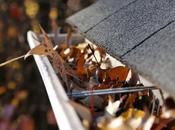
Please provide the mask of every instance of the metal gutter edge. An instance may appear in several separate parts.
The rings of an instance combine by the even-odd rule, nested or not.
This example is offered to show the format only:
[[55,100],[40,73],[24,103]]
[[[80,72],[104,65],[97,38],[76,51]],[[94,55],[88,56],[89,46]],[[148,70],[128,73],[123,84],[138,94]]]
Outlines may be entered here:
[[[34,58],[39,70],[46,88],[47,93],[53,110],[56,118],[56,120],[60,129],[61,130],[84,130],[84,129],[75,111],[72,106],[68,103],[69,99],[66,94],[63,88],[61,83],[53,69],[47,57],[43,56],[34,55]],[[38,43],[35,39],[37,39],[37,38],[34,32],[30,31],[28,31],[27,36],[30,48],[34,48]],[[37,98],[41,98],[43,97],[39,97]]]

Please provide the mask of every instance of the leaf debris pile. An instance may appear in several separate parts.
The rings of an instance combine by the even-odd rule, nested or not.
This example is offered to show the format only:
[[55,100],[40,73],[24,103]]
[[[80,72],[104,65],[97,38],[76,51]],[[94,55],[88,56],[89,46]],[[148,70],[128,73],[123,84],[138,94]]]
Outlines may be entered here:
[[[71,94],[81,92],[87,90],[93,93],[97,90],[132,87],[143,87],[143,84],[141,84],[138,74],[126,66],[119,66],[113,67],[112,62],[108,55],[103,48],[97,47],[95,45],[87,43],[79,44],[72,43],[71,32],[69,31],[63,43],[60,43],[54,47],[51,41],[48,37],[45,31],[41,28],[43,36],[40,44],[34,48],[29,51],[25,56],[26,59],[30,55],[36,54],[37,55],[43,55],[48,56],[52,64],[58,75],[62,80],[63,85],[65,90],[69,95],[71,99],[69,103],[73,106],[82,120],[82,124],[84,125],[85,129],[102,130],[164,130],[166,129],[171,130],[175,129],[174,125],[175,119],[175,101],[171,98],[167,98],[164,103],[163,99],[163,105],[161,105],[160,100],[154,93],[152,90],[140,91],[132,93],[111,94],[87,96],[88,97],[77,97],[71,96]],[[128,78],[129,72],[131,75],[129,79]]]

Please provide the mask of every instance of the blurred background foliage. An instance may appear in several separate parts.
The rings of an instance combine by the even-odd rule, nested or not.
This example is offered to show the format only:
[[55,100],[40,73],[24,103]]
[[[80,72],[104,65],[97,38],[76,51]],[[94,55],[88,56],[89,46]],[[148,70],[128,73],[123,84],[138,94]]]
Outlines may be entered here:
[[[23,60],[16,61],[10,64],[0,68],[0,130],[52,130],[57,129],[57,125],[50,105],[46,91],[38,70],[36,66],[32,57],[25,61]],[[40,24],[47,32],[54,33],[58,31],[61,33],[65,33],[68,27],[68,26],[65,22],[65,18],[69,16],[94,2],[96,0],[0,0],[0,62],[3,62],[9,59],[25,54],[29,49],[28,43],[26,38],[28,30],[32,30],[38,32],[38,24]]]

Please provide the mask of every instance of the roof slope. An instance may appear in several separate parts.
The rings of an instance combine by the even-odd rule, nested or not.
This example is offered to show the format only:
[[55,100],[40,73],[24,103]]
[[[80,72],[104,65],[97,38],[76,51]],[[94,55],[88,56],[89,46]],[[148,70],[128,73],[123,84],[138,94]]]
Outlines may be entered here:
[[148,78],[155,83],[159,85],[167,90],[171,93],[175,92],[175,86],[174,88],[175,80],[175,42],[175,25],[174,21],[175,17],[175,0],[100,0],[100,1],[70,17],[67,20],[69,23],[78,28],[83,35],[93,42],[105,48],[109,54],[121,60],[126,62]]

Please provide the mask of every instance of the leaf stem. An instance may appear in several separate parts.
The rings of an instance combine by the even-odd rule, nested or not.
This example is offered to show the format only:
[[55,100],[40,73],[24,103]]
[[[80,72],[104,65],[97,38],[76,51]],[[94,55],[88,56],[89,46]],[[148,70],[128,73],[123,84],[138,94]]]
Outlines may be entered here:
[[0,68],[1,67],[13,62],[25,57],[25,55],[21,55],[21,56],[11,59],[0,64]]

